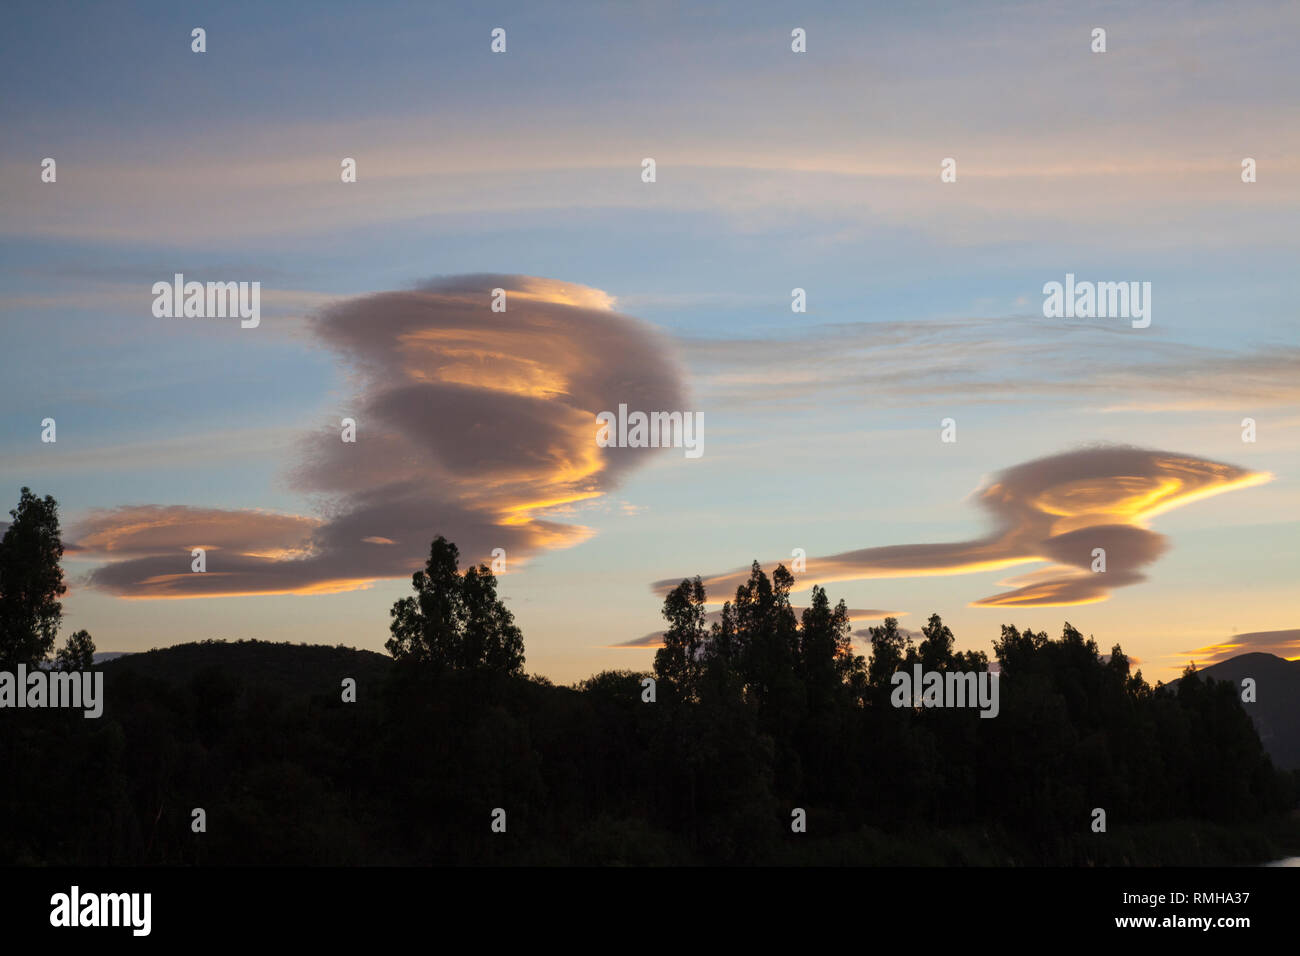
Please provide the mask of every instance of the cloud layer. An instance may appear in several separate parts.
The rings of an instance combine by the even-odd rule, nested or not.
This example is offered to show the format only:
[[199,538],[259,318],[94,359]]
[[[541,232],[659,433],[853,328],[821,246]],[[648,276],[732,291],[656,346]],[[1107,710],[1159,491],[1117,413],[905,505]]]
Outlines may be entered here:
[[[568,547],[589,537],[590,529],[555,519],[609,490],[650,451],[596,446],[596,414],[624,402],[636,409],[684,408],[681,378],[665,341],[647,325],[613,311],[613,299],[596,289],[527,276],[471,275],[439,280],[410,291],[389,292],[347,300],[324,310],[312,323],[317,337],[342,355],[355,376],[356,396],[339,417],[356,421],[356,442],[343,442],[337,427],[303,438],[290,478],[299,490],[321,497],[321,517],[148,505],[94,512],[72,530],[73,552],[111,561],[90,574],[90,585],[124,596],[152,598],[335,591],[363,587],[378,579],[405,577],[421,564],[435,534],[454,540],[469,561],[487,561],[495,548],[505,548],[508,561],[518,561],[541,549]],[[190,572],[190,548],[208,548],[206,573]],[[495,288],[506,289],[506,312],[490,310]]]
[[[753,338],[699,338],[683,341],[684,354],[694,373],[708,383],[710,403],[740,407],[810,405],[836,401],[855,401],[866,392],[874,403],[912,408],[940,404],[1023,405],[1026,401],[1088,403],[1103,411],[1139,408],[1169,410],[1267,408],[1300,404],[1300,348],[1287,342],[1235,349],[1181,343],[1160,335],[1136,336],[1103,320],[1079,320],[1065,326],[1044,323],[1039,316],[1024,314],[1010,317],[822,324],[788,335]],[[1016,308],[1031,309],[1029,301]]]
[[1183,652],[1204,667],[1247,653],[1269,653],[1288,659],[1300,659],[1300,628],[1254,632],[1237,634],[1219,643]]
[[[1145,580],[1143,570],[1168,547],[1165,537],[1145,527],[1154,516],[1197,499],[1270,480],[1270,475],[1185,455],[1123,446],[1090,447],[1027,462],[1002,471],[978,493],[978,502],[993,519],[994,530],[985,537],[967,541],[866,548],[809,560],[802,587],[843,580],[973,573],[1035,562],[1049,562],[1047,567],[1000,582],[1011,590],[976,601],[972,606],[1059,606],[1103,601],[1113,589]],[[748,568],[710,576],[704,582],[712,599],[720,602],[748,578]],[[1104,549],[1105,571],[1094,571],[1095,549]],[[658,593],[665,593],[678,582],[670,578],[653,584]]]

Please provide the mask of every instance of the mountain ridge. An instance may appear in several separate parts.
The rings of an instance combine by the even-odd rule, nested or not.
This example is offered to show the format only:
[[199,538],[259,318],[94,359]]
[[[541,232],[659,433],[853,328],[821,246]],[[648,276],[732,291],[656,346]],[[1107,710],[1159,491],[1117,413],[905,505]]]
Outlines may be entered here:
[[[1244,678],[1255,679],[1255,701],[1242,703],[1254,723],[1263,745],[1277,767],[1290,770],[1300,769],[1300,660],[1290,660],[1265,652],[1248,652],[1197,670],[1199,676],[1240,685]],[[1175,687],[1180,681],[1176,679],[1167,686]]]

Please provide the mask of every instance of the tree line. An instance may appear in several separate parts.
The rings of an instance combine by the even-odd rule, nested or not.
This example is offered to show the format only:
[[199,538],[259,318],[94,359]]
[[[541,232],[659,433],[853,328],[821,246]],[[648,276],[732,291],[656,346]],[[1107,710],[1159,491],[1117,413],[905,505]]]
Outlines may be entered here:
[[[1006,625],[992,647],[1000,675],[1001,712],[989,721],[973,710],[893,706],[890,676],[919,662],[926,671],[987,671],[986,654],[956,649],[954,635],[936,613],[914,638],[891,617],[868,630],[868,654],[856,654],[846,605],[816,586],[802,614],[789,604],[795,578],[782,566],[767,574],[758,564],[710,624],[702,580],[685,579],[664,598],[665,634],[651,673],[609,670],[567,688],[525,671],[524,640],[486,564],[462,569],[456,546],[440,537],[389,618],[388,660],[343,648],[214,642],[126,657],[105,666],[107,705],[103,719],[53,711],[0,711],[0,861],[43,864],[910,863],[1244,863],[1297,850],[1284,815],[1296,805],[1296,776],[1273,768],[1232,684],[1201,680],[1191,668],[1175,688],[1146,683],[1117,645],[1108,656],[1067,622],[1059,638]],[[0,661],[47,661],[59,619],[57,508],[25,491],[0,552]],[[87,666],[88,635],[62,657],[63,666]],[[356,702],[341,699],[339,679],[357,677]],[[289,659],[297,661],[292,685],[272,676]],[[193,831],[192,809],[205,809],[207,831]],[[497,809],[504,811],[504,834],[489,826]],[[804,812],[806,833],[791,827],[795,810]],[[1106,811],[1106,832],[1095,830],[1096,809]]]

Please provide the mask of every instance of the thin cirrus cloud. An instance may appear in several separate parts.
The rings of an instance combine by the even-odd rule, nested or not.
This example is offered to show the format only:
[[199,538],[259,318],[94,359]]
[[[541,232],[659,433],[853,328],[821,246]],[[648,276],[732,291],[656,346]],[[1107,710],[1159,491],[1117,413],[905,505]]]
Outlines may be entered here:
[[[649,326],[613,310],[614,300],[599,290],[553,280],[507,275],[473,275],[440,279],[410,291],[386,292],[347,300],[325,309],[311,321],[315,336],[342,355],[355,376],[356,398],[340,415],[356,421],[356,442],[343,442],[336,428],[302,438],[290,480],[302,492],[323,497],[320,517],[154,505],[124,507],[92,513],[73,528],[71,553],[108,561],[88,575],[91,587],[133,598],[177,598],[284,593],[318,593],[363,588],[377,580],[405,577],[422,562],[434,535],[447,535],[470,560],[484,560],[498,547],[516,562],[540,550],[572,546],[592,534],[587,527],[555,520],[556,513],[605,494],[650,450],[597,447],[595,414],[625,403],[636,409],[684,408],[681,376],[665,340]],[[190,550],[208,548],[205,573],[190,571]],[[496,288],[506,290],[506,312],[489,309]]]
[[866,389],[877,404],[914,406],[959,400],[988,405],[1022,403],[1027,398],[1088,403],[1103,411],[1137,408],[1228,408],[1293,405],[1300,401],[1300,348],[1280,342],[1240,349],[1191,345],[1157,337],[1131,338],[1124,327],[1086,320],[1064,327],[1043,325],[1032,315],[1013,317],[953,319],[906,322],[863,322],[822,325],[794,336],[755,339],[686,339],[681,346],[692,371],[707,380],[711,402],[748,407],[856,399]]
[[[1034,460],[1003,470],[978,493],[978,502],[993,519],[995,529],[987,536],[967,541],[866,548],[808,560],[805,586],[843,580],[961,574],[994,570],[1035,562],[1048,562],[1048,566],[999,583],[1010,590],[972,602],[977,607],[1044,607],[1092,603],[1106,599],[1114,589],[1144,581],[1143,569],[1167,550],[1167,538],[1146,528],[1146,522],[1158,514],[1208,496],[1269,481],[1272,475],[1182,454],[1124,446],[1096,446]],[[733,591],[748,578],[748,568],[709,576],[703,583],[715,598]],[[678,583],[676,578],[654,582],[655,591],[665,593]],[[1093,571],[1097,548],[1104,549],[1105,571]]]

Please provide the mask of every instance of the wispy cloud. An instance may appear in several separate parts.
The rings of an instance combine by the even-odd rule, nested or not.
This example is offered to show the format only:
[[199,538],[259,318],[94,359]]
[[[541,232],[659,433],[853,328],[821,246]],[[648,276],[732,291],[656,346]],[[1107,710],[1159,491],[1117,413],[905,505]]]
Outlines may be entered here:
[[1192,650],[1181,652],[1197,662],[1199,666],[1207,666],[1246,653],[1269,653],[1288,659],[1300,659],[1300,628],[1254,632],[1237,634],[1220,642]]
[[1030,314],[993,319],[967,319],[818,325],[791,337],[683,339],[683,354],[709,398],[735,405],[773,404],[785,407],[794,402],[857,400],[865,393],[877,405],[993,404],[1022,403],[1029,400],[1090,405],[1099,410],[1270,407],[1300,403],[1300,349],[1293,344],[1271,344],[1237,350],[1185,344],[1118,326],[1079,321],[1063,326]]
[[[165,438],[66,447],[56,457],[44,452],[45,446],[36,451],[19,450],[5,453],[4,470],[15,475],[90,472],[97,474],[146,468],[170,468],[217,462],[229,463],[237,461],[263,460],[280,452],[297,434],[286,429],[269,427],[220,430]],[[29,448],[31,443],[27,441],[20,448]]]

